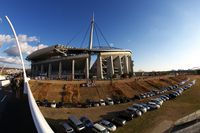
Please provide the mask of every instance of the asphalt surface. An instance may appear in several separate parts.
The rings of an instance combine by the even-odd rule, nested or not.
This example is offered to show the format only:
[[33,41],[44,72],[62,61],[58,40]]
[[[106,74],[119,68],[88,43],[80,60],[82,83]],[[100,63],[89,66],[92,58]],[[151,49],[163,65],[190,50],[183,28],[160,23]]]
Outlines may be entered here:
[[19,99],[18,100],[12,92],[11,90],[5,89],[4,90],[0,89],[0,133],[37,133],[31,114],[29,107],[27,96],[22,97],[24,98]]

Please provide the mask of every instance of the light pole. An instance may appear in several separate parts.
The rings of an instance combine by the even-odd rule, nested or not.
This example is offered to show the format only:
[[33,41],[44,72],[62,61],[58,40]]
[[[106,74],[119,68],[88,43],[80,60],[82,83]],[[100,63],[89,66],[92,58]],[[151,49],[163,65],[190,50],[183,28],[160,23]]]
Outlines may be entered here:
[[30,89],[26,74],[25,67],[22,54],[20,45],[19,44],[18,38],[16,34],[15,30],[11,22],[7,16],[5,16],[5,17],[9,24],[12,30],[16,40],[19,52],[22,65],[23,69],[24,83],[24,92],[28,94],[28,98],[30,110],[32,115],[32,117],[34,121],[35,126],[38,132],[39,133],[54,133],[53,131],[48,124],[37,105]]

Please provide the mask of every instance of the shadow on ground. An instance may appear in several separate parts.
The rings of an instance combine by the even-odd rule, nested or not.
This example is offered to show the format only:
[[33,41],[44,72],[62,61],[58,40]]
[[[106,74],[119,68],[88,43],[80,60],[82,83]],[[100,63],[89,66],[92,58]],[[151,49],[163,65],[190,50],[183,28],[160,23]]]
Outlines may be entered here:
[[13,95],[9,100],[5,107],[5,111],[2,114],[2,116],[0,120],[0,132],[3,133],[37,133],[33,120],[31,114],[28,102],[27,96],[26,96],[22,99],[16,99]]

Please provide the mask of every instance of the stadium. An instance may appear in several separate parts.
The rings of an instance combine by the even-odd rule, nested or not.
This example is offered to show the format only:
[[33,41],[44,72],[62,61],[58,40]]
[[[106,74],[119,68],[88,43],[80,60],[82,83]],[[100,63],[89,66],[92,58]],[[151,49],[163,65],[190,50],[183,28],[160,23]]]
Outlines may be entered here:
[[96,23],[94,21],[94,17],[92,17],[90,25],[89,48],[80,48],[72,47],[68,45],[56,45],[41,49],[34,52],[27,56],[27,60],[31,62],[31,73],[32,77],[36,77],[41,76],[47,79],[60,79],[67,80],[92,79],[90,78],[97,79],[104,79],[121,78],[133,75],[133,68],[132,51],[127,49],[123,49],[111,47],[110,46],[106,47],[101,46],[97,47],[93,47],[93,39],[95,27]]

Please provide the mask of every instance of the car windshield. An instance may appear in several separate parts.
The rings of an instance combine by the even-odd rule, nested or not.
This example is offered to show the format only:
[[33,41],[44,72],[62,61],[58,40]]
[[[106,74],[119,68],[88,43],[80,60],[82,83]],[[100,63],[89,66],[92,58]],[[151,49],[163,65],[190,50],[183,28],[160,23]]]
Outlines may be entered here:
[[111,128],[112,126],[113,128],[113,124],[111,123],[110,122],[107,126]]
[[86,125],[87,124],[91,123],[90,120],[85,120]]
[[84,127],[83,124],[76,125],[78,126],[76,127],[80,128]]
[[67,129],[67,132],[72,132],[74,130],[72,129]]

